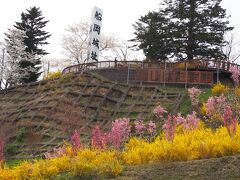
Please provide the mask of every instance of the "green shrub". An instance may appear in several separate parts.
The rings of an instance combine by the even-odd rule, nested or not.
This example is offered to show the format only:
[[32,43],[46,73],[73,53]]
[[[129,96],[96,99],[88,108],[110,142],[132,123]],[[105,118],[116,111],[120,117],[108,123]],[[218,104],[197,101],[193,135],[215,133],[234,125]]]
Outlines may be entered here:
[[17,144],[6,144],[4,152],[6,156],[11,156],[16,155],[18,148],[16,145]]
[[59,82],[60,84],[69,82],[69,80],[70,82],[73,77],[73,73],[68,73],[62,76],[61,77],[59,80]]
[[16,142],[18,143],[22,143],[25,142],[27,136],[28,130],[27,132],[27,128],[23,127],[25,128],[21,128],[18,133],[16,138]]

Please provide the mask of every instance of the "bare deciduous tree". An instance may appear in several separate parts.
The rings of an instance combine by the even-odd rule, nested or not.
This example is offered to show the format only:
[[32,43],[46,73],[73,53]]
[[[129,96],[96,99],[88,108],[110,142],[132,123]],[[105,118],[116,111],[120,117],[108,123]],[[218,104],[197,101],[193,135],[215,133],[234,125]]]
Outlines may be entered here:
[[137,56],[136,51],[132,50],[130,45],[129,42],[125,41],[121,41],[114,49],[114,54],[116,55],[117,59],[123,61],[136,60],[137,58]]
[[67,34],[63,35],[62,42],[62,46],[64,50],[63,52],[68,58],[74,62],[80,64],[78,63],[83,62],[86,57],[88,44],[89,30],[90,25],[89,25],[88,21],[82,21],[81,23],[72,25],[69,25],[67,29],[66,30]]
[[223,47],[222,48],[223,53],[226,55],[227,59],[227,61],[235,62],[240,56],[240,51],[238,50],[240,45],[240,42],[236,42],[235,39],[234,34],[230,33],[232,34],[227,34],[225,38],[226,42],[226,45]]

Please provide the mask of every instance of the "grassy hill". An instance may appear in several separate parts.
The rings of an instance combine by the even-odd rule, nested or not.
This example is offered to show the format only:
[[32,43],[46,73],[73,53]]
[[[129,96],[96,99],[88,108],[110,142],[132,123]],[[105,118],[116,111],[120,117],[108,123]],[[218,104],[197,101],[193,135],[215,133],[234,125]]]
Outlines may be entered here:
[[182,162],[161,163],[157,163],[151,164],[138,166],[126,167],[124,172],[118,177],[115,179],[122,180],[128,180],[155,179],[163,180],[172,179],[229,179],[240,179],[240,169],[239,165],[240,161],[240,156],[230,156],[226,157],[207,159],[197,160]]
[[38,156],[42,153],[60,145],[66,140],[74,129],[79,129],[83,141],[89,137],[91,128],[97,124],[101,125],[107,129],[110,125],[111,121],[118,118],[128,117],[132,119],[139,119],[148,120],[152,118],[152,110],[155,105],[159,103],[170,111],[176,111],[184,95],[183,91],[177,91],[173,89],[164,90],[158,87],[130,85],[119,84],[114,82],[109,81],[98,75],[89,73],[82,74],[67,74],[58,79],[39,82],[13,88],[0,92],[0,125],[1,123],[0,133],[7,137],[8,143],[6,146],[6,154],[8,158],[26,158]]
[[[175,113],[179,111],[185,114],[191,109],[191,102],[185,94],[185,90],[180,88],[163,88],[155,86],[142,86],[121,84],[107,80],[97,74],[91,73],[75,74],[67,74],[58,79],[43,81],[13,88],[0,92],[0,133],[4,135],[8,140],[6,147],[6,154],[8,159],[23,159],[41,156],[43,152],[48,151],[63,144],[63,141],[68,139],[71,132],[76,129],[80,129],[82,142],[88,142],[91,134],[91,129],[98,123],[106,129],[110,128],[111,121],[118,118],[128,117],[132,120],[139,119],[148,120],[153,119],[152,110],[156,104],[160,104],[170,112]],[[124,165],[122,173],[114,179],[202,179],[239,179],[240,175],[240,155],[216,158],[177,162],[156,162],[148,164],[132,166]],[[79,179],[66,173],[55,175],[54,179]],[[211,93],[209,89],[200,94],[200,102],[204,102]],[[10,161],[9,166],[14,166],[15,161]],[[101,179],[93,173],[92,178]]]

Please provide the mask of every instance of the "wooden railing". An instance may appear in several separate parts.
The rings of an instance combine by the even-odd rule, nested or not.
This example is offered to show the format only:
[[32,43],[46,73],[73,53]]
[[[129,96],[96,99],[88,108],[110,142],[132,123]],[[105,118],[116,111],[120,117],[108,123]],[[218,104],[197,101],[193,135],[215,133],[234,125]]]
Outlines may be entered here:
[[161,83],[166,84],[164,83],[181,84],[213,84],[214,82],[213,71],[189,71],[173,69],[171,70],[164,70],[157,68],[146,68],[142,69],[136,70],[135,81],[144,82],[152,82]]
[[129,68],[133,69],[144,68],[158,68],[164,70],[170,70],[174,69],[183,70],[192,70],[190,69],[199,70],[214,70],[229,71],[231,66],[235,66],[239,69],[240,69],[240,65],[226,61],[214,60],[187,60],[189,61],[171,62],[166,62],[168,61],[163,62],[159,62],[155,63],[143,61],[101,61],[94,63],[87,63],[79,64],[67,67],[61,73],[65,74],[69,72],[76,72],[86,70],[96,69],[100,69],[105,68],[103,69],[112,68]]
[[84,70],[98,69],[109,68],[141,68],[143,63],[142,61],[98,61],[100,62],[91,63],[87,63],[79,64],[67,67],[64,70],[63,68],[62,74],[65,74],[69,72],[76,72]]

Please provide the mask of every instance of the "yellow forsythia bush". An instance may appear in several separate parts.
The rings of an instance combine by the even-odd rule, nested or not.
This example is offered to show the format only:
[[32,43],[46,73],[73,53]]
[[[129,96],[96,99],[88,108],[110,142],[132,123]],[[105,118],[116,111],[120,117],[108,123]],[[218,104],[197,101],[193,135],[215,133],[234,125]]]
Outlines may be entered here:
[[76,155],[71,154],[68,146],[68,153],[61,157],[43,160],[43,159],[32,162],[24,162],[13,168],[3,167],[5,168],[0,168],[0,179],[6,180],[17,179],[54,179],[58,174],[65,173],[69,174],[70,176],[85,177],[97,176],[104,177],[113,177],[120,174],[124,165],[136,165],[154,162],[184,161],[197,159],[219,157],[229,155],[234,155],[240,153],[240,125],[237,125],[236,134],[231,137],[225,127],[220,127],[214,131],[209,128],[205,128],[203,124],[201,124],[198,129],[185,131],[180,129],[178,129],[174,137],[173,141],[166,141],[164,134],[160,134],[153,142],[149,142],[146,140],[134,137],[129,140],[125,145],[123,151],[105,149],[101,150],[88,148],[83,148],[78,151]]
[[212,88],[212,95],[217,96],[218,96],[225,93],[225,91],[226,93],[228,89],[224,84],[219,83],[215,84]]
[[57,78],[61,77],[62,74],[60,70],[54,72],[50,72],[45,76],[43,78],[44,80],[48,80]]
[[203,105],[202,105],[200,110],[201,110],[202,115],[206,115],[206,106],[204,102]]
[[236,87],[238,88],[235,88],[235,92],[234,92],[237,97],[240,97],[240,87]]
[[62,157],[44,160],[43,159],[39,160],[34,160],[36,161],[32,163],[26,161],[15,167],[10,169],[10,168],[5,167],[1,169],[0,167],[0,179],[10,179],[8,180],[15,179],[44,179],[49,178],[55,176],[59,173],[67,171],[70,169],[70,158],[66,156]]
[[42,160],[37,160],[33,163],[29,162],[24,162],[19,165],[11,169],[6,167],[0,169],[0,179],[8,180],[15,179],[45,179],[53,177],[61,173],[68,173],[74,176],[84,177],[93,176],[91,175],[110,176],[110,177],[117,176],[122,170],[122,165],[118,159],[117,152],[108,150],[104,151],[89,149],[86,148],[79,151],[77,155],[72,157],[73,156],[66,156],[50,159]]
[[130,165],[144,164],[156,161],[166,162],[167,161],[183,161],[197,159],[218,157],[228,155],[232,155],[240,153],[240,127],[238,124],[237,129],[237,133],[232,139],[229,135],[225,127],[218,128],[215,132],[210,129],[206,128],[200,128],[192,131],[188,131],[184,133],[175,134],[173,142],[167,141],[163,136],[158,136],[154,142],[149,143],[141,139],[133,138],[125,145],[126,149],[123,153],[123,163]]
[[73,164],[70,170],[70,173],[74,176],[82,176],[80,177],[88,176],[94,173],[95,172],[99,175],[117,176],[117,175],[121,173],[122,169],[122,166],[119,160],[118,161],[118,156],[116,151],[110,151],[106,150],[104,151],[93,149],[83,149],[85,150],[81,150],[78,152],[76,157],[71,160],[73,160]]

